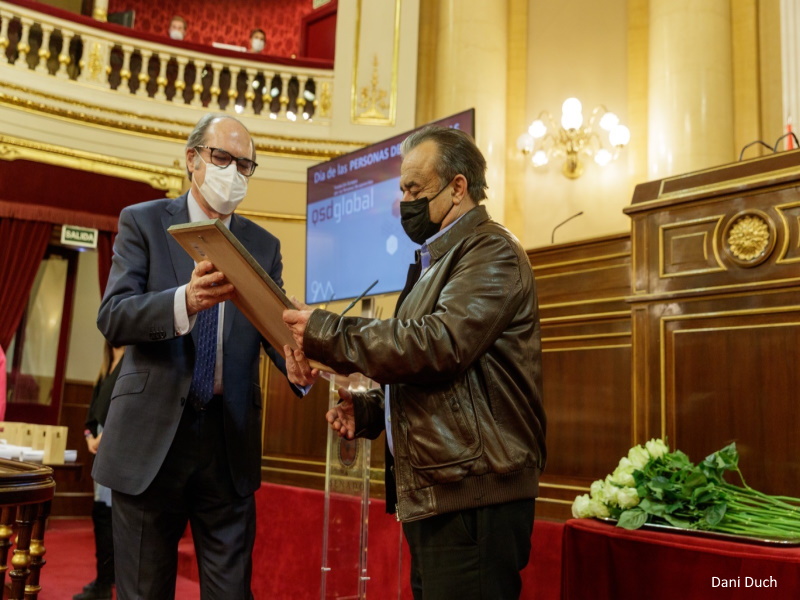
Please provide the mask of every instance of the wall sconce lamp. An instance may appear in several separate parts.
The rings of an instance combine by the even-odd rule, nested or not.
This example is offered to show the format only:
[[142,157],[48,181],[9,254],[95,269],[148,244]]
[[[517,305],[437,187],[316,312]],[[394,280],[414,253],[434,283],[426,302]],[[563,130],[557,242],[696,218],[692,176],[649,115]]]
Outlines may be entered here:
[[[620,151],[630,140],[630,130],[625,126],[620,124],[617,116],[601,105],[594,108],[585,126],[581,102],[575,97],[563,101],[560,127],[555,121],[551,113],[544,111],[531,124],[527,132],[522,134],[517,141],[517,147],[525,155],[531,155],[531,161],[534,167],[544,167],[552,158],[564,156],[565,160],[562,171],[565,176],[571,179],[579,178],[583,171],[583,166],[580,159],[581,154],[592,157],[597,164],[604,166],[617,158]],[[602,137],[598,127],[608,133]]]

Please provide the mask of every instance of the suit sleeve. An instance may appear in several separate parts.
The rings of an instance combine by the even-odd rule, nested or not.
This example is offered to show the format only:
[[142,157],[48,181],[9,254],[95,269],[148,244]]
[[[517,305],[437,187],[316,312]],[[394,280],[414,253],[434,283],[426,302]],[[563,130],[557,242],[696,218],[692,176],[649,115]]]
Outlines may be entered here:
[[152,260],[169,260],[169,256],[151,257],[151,248],[133,210],[125,209],[120,215],[118,235],[115,242],[112,266],[106,291],[100,307],[97,321],[98,329],[114,347],[171,339],[175,337],[173,304],[176,287],[160,290],[148,290],[148,284]]

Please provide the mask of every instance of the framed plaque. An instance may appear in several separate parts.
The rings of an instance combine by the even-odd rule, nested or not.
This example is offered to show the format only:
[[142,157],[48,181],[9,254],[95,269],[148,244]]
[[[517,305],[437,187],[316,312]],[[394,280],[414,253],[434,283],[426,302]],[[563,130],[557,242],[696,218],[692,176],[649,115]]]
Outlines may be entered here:
[[[167,230],[195,261],[209,260],[226,278],[236,290],[232,300],[238,308],[277,351],[282,352],[285,344],[294,349],[298,348],[290,331],[282,319],[283,310],[296,308],[276,283],[219,219],[170,226]],[[309,361],[312,367],[328,372],[334,372],[330,368],[315,361]]]

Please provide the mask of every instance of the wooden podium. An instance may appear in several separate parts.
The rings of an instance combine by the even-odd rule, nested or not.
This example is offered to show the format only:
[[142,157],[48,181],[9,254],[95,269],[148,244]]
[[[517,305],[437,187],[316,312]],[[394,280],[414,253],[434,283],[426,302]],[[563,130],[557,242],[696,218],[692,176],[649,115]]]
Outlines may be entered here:
[[671,447],[685,451],[695,461],[735,440],[741,456],[740,465],[749,485],[767,493],[800,496],[800,459],[796,450],[800,416],[795,403],[800,385],[797,350],[800,343],[800,149],[642,184],[635,189],[632,205],[624,210],[632,219],[632,284],[631,309],[633,344],[633,438],[638,441],[667,435]]

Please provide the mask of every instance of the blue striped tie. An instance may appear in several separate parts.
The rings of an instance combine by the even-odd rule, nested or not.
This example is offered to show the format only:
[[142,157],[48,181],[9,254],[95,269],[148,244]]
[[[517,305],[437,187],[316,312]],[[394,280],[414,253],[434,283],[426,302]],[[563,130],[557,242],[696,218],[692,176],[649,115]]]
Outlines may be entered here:
[[218,317],[219,307],[214,306],[198,313],[196,325],[197,331],[196,355],[192,381],[189,392],[189,398],[194,406],[202,408],[213,398],[217,340]]

